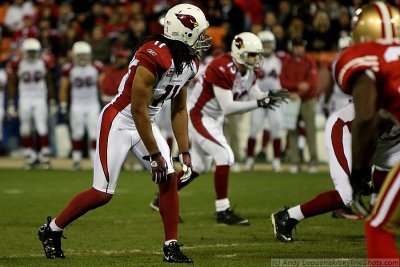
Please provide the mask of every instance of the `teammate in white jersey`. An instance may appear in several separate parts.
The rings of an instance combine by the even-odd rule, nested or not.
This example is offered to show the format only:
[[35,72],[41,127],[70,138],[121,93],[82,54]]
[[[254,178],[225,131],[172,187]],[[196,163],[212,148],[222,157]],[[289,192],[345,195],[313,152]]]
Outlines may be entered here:
[[[259,67],[263,50],[261,40],[251,32],[245,32],[235,36],[232,45],[232,51],[219,56],[209,63],[204,74],[196,85],[188,103],[190,117],[191,151],[193,162],[193,171],[191,177],[187,181],[179,180],[178,189],[182,188],[198,176],[210,170],[213,160],[216,165],[214,179],[216,194],[217,223],[228,225],[250,225],[249,221],[236,214],[230,207],[228,196],[228,182],[230,166],[234,163],[234,154],[223,133],[223,126],[225,115],[247,112],[259,108],[270,108],[286,98],[289,94],[283,90],[274,94],[260,91],[256,82],[256,73],[255,68]],[[185,175],[182,171],[177,177]]]
[[[48,131],[48,110],[50,115],[54,115],[57,109],[54,97],[54,89],[53,78],[51,70],[54,66],[54,63],[50,57],[40,57],[41,50],[41,46],[38,40],[31,38],[27,38],[22,44],[22,49],[23,55],[22,59],[17,59],[11,62],[10,78],[9,82],[8,111],[9,116],[16,116],[16,109],[14,104],[14,100],[17,93],[19,98],[18,109],[18,114],[20,122],[20,133],[24,156],[26,159],[26,168],[31,169],[37,162],[38,158],[43,167],[46,169],[50,168],[50,155]],[[38,132],[40,154],[37,155],[33,142],[32,135],[34,130]],[[49,100],[49,111],[48,109],[48,99]]]
[[8,79],[8,75],[6,70],[3,65],[0,65],[0,154],[3,153],[4,153],[3,134],[3,126],[5,114],[4,106],[5,100],[5,92],[7,84]]
[[[353,190],[349,179],[351,171],[352,161],[351,145],[352,143],[351,134],[352,122],[355,116],[354,103],[348,103],[345,107],[334,113],[327,120],[325,131],[325,142],[329,165],[330,174],[335,188],[331,190],[320,193],[312,199],[299,205],[278,212],[271,215],[271,219],[276,239],[284,243],[293,242],[292,233],[293,227],[299,222],[305,219],[339,209],[350,207],[353,203]],[[378,144],[372,162],[374,166],[373,181],[375,191],[378,192],[388,172],[400,159],[400,127],[394,126],[379,138]],[[363,217],[354,215],[353,219],[360,219]]]
[[129,65],[127,74],[123,78],[119,86],[119,94],[102,111],[98,121],[96,154],[94,166],[93,186],[89,189],[76,195],[62,212],[53,220],[48,216],[48,222],[38,230],[47,258],[65,258],[61,246],[61,239],[63,228],[90,210],[97,208],[109,202],[114,194],[122,164],[130,150],[146,167],[152,174],[152,180],[159,185],[160,205],[160,212],[164,226],[165,243],[163,248],[164,256],[164,261],[192,263],[192,259],[183,254],[177,241],[178,231],[179,202],[177,188],[177,176],[174,170],[169,148],[158,128],[154,123],[154,118],[160,110],[165,100],[171,99],[171,121],[180,154],[179,158],[185,172],[181,179],[188,179],[191,173],[191,157],[189,153],[188,122],[188,116],[186,106],[186,94],[188,83],[196,74],[199,62],[198,57],[201,50],[207,50],[210,46],[210,37],[204,34],[204,30],[210,25],[200,9],[190,4],[181,4],[171,8],[165,15],[164,35],[152,35],[141,40],[135,50],[135,54]]
[[72,48],[73,62],[63,67],[59,93],[60,111],[63,114],[67,113],[68,102],[70,102],[70,114],[69,119],[71,131],[72,147],[72,152],[73,166],[75,170],[80,169],[82,157],[83,140],[85,129],[88,134],[88,140],[90,144],[90,157],[93,161],[96,147],[96,125],[97,119],[100,113],[99,81],[103,71],[103,66],[101,62],[91,60],[91,47],[87,42],[81,41],[77,41]]
[[[279,172],[281,169],[281,136],[282,112],[280,107],[273,110],[271,109],[257,109],[251,112],[251,123],[249,136],[247,144],[247,156],[245,168],[247,171],[252,170],[255,160],[254,158],[257,133],[263,128],[263,140],[265,139],[265,135],[271,134],[273,142],[273,157],[272,167],[274,171]],[[258,34],[258,36],[262,42],[264,51],[263,54],[263,63],[260,69],[259,79],[257,81],[261,91],[265,92],[269,90],[275,91],[281,88],[279,77],[281,72],[282,65],[280,59],[274,55],[276,44],[275,36],[269,31],[263,31]]]

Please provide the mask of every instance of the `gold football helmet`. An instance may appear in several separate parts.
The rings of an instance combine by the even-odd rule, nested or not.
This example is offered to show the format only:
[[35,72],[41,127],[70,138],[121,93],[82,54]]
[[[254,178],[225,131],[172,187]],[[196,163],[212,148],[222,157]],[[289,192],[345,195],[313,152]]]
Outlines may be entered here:
[[399,37],[400,25],[400,13],[398,9],[388,4],[381,1],[377,1],[366,5],[356,11],[352,19],[352,38],[354,43],[369,41],[379,39],[383,39],[390,40]]

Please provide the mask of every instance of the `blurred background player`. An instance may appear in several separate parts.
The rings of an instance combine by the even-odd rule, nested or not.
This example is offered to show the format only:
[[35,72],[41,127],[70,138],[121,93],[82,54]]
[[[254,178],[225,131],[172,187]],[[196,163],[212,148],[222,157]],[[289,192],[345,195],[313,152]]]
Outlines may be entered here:
[[[279,172],[281,169],[281,127],[282,115],[281,108],[279,107],[273,109],[257,109],[251,112],[251,121],[250,132],[247,144],[247,156],[245,169],[248,171],[252,170],[254,164],[255,158],[254,159],[257,134],[262,127],[263,133],[261,151],[265,151],[269,136],[271,136],[273,141],[273,156],[272,167],[273,171]],[[260,73],[257,82],[259,85],[260,90],[264,92],[277,90],[281,88],[279,77],[281,72],[281,61],[274,54],[276,43],[273,33],[269,31],[261,31],[258,35],[263,45],[263,62],[260,68]]]
[[126,68],[128,64],[131,57],[131,53],[129,50],[120,48],[115,50],[116,51],[112,53],[110,61],[112,63],[104,67],[103,75],[99,75],[99,83],[101,95],[102,105],[105,106],[118,94],[118,90],[119,84],[121,80],[126,73]]
[[[41,45],[37,39],[32,38],[28,38],[23,41],[21,48],[23,56],[11,62],[11,74],[8,87],[9,89],[7,113],[11,117],[19,116],[21,141],[23,149],[23,153],[26,160],[26,169],[32,169],[37,163],[41,164],[43,168],[50,169],[50,154],[48,130],[48,112],[52,117],[57,112],[57,106],[54,97],[54,89],[53,78],[51,69],[54,67],[51,57],[41,57]],[[34,129],[38,133],[39,155],[37,154],[33,137]],[[18,114],[14,102],[18,91]],[[34,125],[32,128],[32,121]]]
[[[318,171],[317,166],[318,162],[316,142],[316,124],[315,120],[316,116],[317,96],[317,69],[316,62],[306,55],[306,46],[307,42],[301,38],[295,38],[290,41],[289,49],[290,53],[285,54],[282,58],[282,70],[280,80],[283,88],[289,89],[291,99],[301,101],[299,115],[304,123],[306,135],[307,144],[310,156],[308,171],[313,174]],[[300,160],[300,153],[298,143],[300,133],[299,128],[295,127],[294,129],[288,129],[289,157],[290,165],[290,172],[295,173],[299,172]]]
[[[259,108],[270,108],[287,98],[287,92],[283,91],[277,93],[275,98],[270,94],[260,91],[256,82],[256,75],[255,68],[260,66],[263,49],[261,41],[254,33],[244,32],[237,35],[231,43],[231,52],[220,55],[211,61],[207,66],[204,74],[196,85],[188,103],[190,121],[189,125],[191,140],[191,147],[190,152],[192,156],[193,170],[191,177],[186,181],[177,183],[180,190],[198,176],[210,170],[212,162],[215,161],[214,183],[216,194],[215,206],[217,214],[217,223],[228,225],[247,225],[251,223],[246,219],[241,217],[231,209],[228,197],[228,184],[230,167],[234,162],[234,154],[223,133],[224,115],[247,112]],[[185,172],[181,172],[177,177],[182,177]]]
[[3,127],[5,115],[5,109],[4,111],[6,97],[5,94],[7,88],[8,76],[7,71],[5,67],[3,62],[0,62],[0,155],[4,155],[6,151],[4,150],[6,149],[3,142]]
[[69,118],[71,131],[73,169],[80,169],[82,157],[83,141],[85,130],[87,131],[90,150],[90,159],[94,161],[94,155],[96,147],[96,135],[97,119],[100,113],[99,92],[99,82],[103,67],[102,63],[96,61],[92,61],[91,56],[91,47],[87,42],[79,41],[73,44],[72,51],[73,63],[69,63],[63,67],[59,94],[60,112],[66,116],[69,101],[70,103],[70,114]]

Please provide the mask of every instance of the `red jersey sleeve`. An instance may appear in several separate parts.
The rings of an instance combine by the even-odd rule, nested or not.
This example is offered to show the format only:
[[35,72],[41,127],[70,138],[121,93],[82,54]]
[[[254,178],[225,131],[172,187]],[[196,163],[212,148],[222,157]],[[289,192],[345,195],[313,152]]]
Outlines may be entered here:
[[168,46],[161,42],[157,41],[150,41],[146,43],[136,52],[135,57],[138,61],[137,66],[143,66],[152,73],[156,77],[160,78],[167,69],[171,67],[172,62],[172,58],[170,54]]
[[41,56],[41,59],[44,61],[46,68],[51,69],[53,69],[55,66],[55,59],[52,55],[48,54],[45,54]]
[[231,66],[232,69],[228,68],[227,63],[230,64],[229,63],[226,58],[226,55],[223,55],[214,59],[208,66],[206,69],[204,79],[207,82],[215,85],[224,89],[230,90],[233,86],[234,78],[235,78],[234,74],[236,74],[236,66],[234,65]]
[[372,53],[370,52],[380,48],[376,47],[373,43],[362,43],[354,45],[343,50],[338,59],[334,67],[334,73],[336,81],[346,94],[351,94],[351,81],[355,74],[361,71],[370,70],[373,72],[379,71],[379,61],[376,52]]

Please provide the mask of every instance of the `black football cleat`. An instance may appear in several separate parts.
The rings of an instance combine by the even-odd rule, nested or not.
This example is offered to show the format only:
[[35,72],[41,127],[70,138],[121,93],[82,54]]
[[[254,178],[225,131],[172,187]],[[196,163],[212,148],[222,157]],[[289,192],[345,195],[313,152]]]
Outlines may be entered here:
[[246,226],[250,225],[250,223],[248,219],[245,219],[236,214],[231,208],[229,208],[224,211],[217,212],[217,223],[231,226],[235,225]]
[[193,260],[185,255],[180,251],[180,245],[175,241],[172,242],[168,244],[170,245],[164,245],[163,249],[164,255],[163,261],[167,262],[176,263],[193,263]]
[[65,258],[64,254],[61,248],[61,239],[63,236],[63,232],[62,231],[60,232],[52,231],[49,225],[51,221],[51,216],[47,217],[47,224],[42,225],[39,229],[38,234],[40,241],[42,241],[43,246],[45,254],[47,258],[52,259]]
[[285,243],[289,243],[294,241],[292,237],[292,231],[295,227],[298,222],[297,220],[289,217],[288,209],[286,206],[285,209],[281,211],[272,214],[271,217],[271,221],[276,239],[280,241]]

